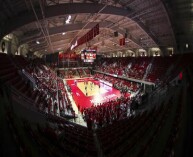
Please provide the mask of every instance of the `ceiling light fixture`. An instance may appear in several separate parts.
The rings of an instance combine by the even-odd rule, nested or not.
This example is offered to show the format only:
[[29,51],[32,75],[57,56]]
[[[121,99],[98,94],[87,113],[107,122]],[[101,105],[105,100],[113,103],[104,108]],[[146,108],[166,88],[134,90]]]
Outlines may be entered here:
[[65,35],[67,33],[63,32],[62,35]]
[[40,43],[37,39],[36,44],[40,44]]

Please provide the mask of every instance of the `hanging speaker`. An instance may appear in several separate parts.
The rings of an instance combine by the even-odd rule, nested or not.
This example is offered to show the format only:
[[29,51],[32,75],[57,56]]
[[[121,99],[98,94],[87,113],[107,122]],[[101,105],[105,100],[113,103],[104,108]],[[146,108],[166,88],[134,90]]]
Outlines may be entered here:
[[118,37],[118,32],[116,30],[114,33],[114,37]]

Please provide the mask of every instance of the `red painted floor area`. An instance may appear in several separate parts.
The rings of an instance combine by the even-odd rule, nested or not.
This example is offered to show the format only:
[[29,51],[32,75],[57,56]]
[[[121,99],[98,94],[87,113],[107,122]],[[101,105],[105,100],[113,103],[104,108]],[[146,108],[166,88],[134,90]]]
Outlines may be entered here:
[[[101,103],[106,102],[110,100],[113,100],[120,97],[121,96],[120,91],[115,89],[115,88],[109,86],[97,80],[91,78],[89,79],[79,79],[75,81],[76,80],[67,80],[67,84],[71,87],[72,92],[72,96],[77,106],[79,106],[79,109],[85,108],[89,108],[90,107],[94,104],[94,105],[98,105]],[[99,89],[94,92],[94,94],[91,94],[93,96],[87,96],[84,94],[84,90],[86,89],[81,89],[77,86],[79,82],[81,85],[82,83],[82,88],[84,88],[83,82],[84,84],[85,80],[91,82],[92,82],[96,85],[99,85],[100,83],[100,92]],[[93,93],[93,91],[91,92]]]

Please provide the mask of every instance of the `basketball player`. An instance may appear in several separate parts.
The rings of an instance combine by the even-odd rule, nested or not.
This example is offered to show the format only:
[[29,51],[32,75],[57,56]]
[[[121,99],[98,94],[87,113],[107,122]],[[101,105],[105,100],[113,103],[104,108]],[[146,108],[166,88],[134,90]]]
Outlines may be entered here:
[[91,90],[92,92],[92,81],[90,84]]
[[75,80],[75,84],[77,87],[77,80]]

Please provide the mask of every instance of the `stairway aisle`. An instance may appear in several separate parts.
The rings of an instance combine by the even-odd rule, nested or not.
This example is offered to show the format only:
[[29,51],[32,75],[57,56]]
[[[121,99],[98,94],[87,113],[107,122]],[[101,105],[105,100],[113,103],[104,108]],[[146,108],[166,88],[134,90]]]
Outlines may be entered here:
[[97,147],[98,157],[104,157],[100,144],[97,136],[96,132],[93,133],[96,149]]

